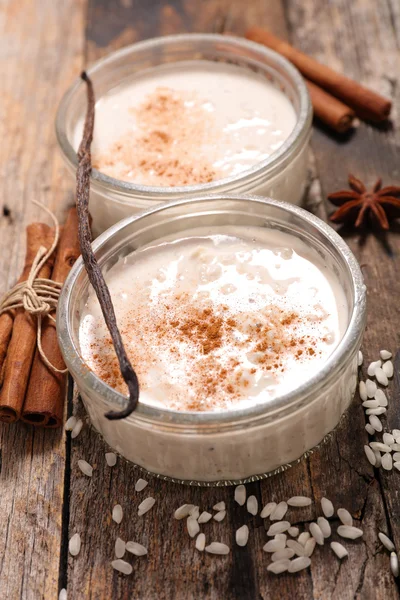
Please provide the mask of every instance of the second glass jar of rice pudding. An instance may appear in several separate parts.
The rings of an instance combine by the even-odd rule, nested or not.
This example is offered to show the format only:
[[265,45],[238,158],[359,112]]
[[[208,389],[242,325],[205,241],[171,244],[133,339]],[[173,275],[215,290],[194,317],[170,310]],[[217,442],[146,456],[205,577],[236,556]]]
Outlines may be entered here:
[[[228,36],[199,34],[187,34],[150,40],[127,47],[94,64],[88,71],[93,81],[97,100],[94,137],[92,148],[93,166],[90,209],[96,234],[123,218],[159,203],[191,197],[200,193],[251,192],[267,195],[299,204],[303,197],[307,176],[307,144],[311,128],[312,110],[307,90],[301,75],[288,61],[274,52],[254,43]],[[56,126],[58,140],[68,167],[74,174],[77,162],[76,152],[80,142],[86,106],[85,84],[79,79],[64,96],[58,112]]]
[[124,406],[127,390],[96,298],[80,261],[74,266],[60,298],[57,329],[65,361],[80,390],[93,424],[116,451],[150,472],[179,481],[205,483],[229,483],[262,477],[296,460],[319,443],[336,426],[352,399],[357,381],[357,356],[364,328],[365,312],[365,289],[358,264],[341,238],[328,226],[299,207],[270,199],[225,196],[200,198],[164,205],[115,225],[95,242],[95,250],[110,289],[123,341],[140,382],[140,402],[135,412],[122,421],[109,421],[103,414]]

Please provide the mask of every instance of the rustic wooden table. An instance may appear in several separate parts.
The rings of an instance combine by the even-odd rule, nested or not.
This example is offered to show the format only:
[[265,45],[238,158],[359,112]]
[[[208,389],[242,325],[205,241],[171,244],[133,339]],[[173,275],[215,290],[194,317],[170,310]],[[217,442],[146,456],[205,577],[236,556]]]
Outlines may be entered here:
[[[60,588],[68,587],[68,599],[254,599],[258,598],[389,599],[400,598],[398,585],[389,571],[389,558],[377,539],[378,530],[387,531],[400,549],[399,472],[375,472],[364,457],[363,446],[367,441],[364,414],[357,396],[346,416],[328,443],[285,473],[248,486],[248,492],[257,495],[260,504],[298,494],[312,496],[317,502],[324,494],[338,506],[346,506],[364,531],[364,540],[348,544],[350,557],[340,564],[327,545],[317,549],[310,570],[294,575],[271,576],[266,570],[267,557],[261,550],[266,538],[264,522],[242,511],[233,501],[233,490],[185,488],[153,479],[147,487],[158,501],[148,518],[137,518],[136,469],[122,461],[113,470],[104,465],[105,443],[87,426],[74,443],[60,431],[45,431],[20,424],[0,427],[0,597],[4,599],[56,599]],[[386,183],[400,183],[398,122],[400,59],[400,5],[397,0],[301,0],[170,0],[3,0],[1,11],[1,70],[2,74],[0,156],[3,215],[0,219],[0,291],[12,286],[24,255],[24,228],[30,221],[43,219],[43,214],[30,201],[35,198],[51,207],[61,220],[73,199],[73,187],[57,153],[54,126],[55,110],[64,90],[85,65],[122,46],[149,37],[187,31],[210,32],[225,29],[241,34],[251,24],[264,24],[314,57],[394,98],[393,126],[379,129],[363,124],[345,139],[338,139],[322,128],[316,127],[311,140],[309,205],[324,219],[330,208],[325,201],[327,193],[345,186],[348,171],[371,183],[379,173]],[[382,346],[396,351],[399,345],[399,226],[386,237],[347,235],[346,239],[361,263],[368,288],[368,324],[363,347],[367,362],[375,357]],[[229,514],[223,524],[209,523],[211,534],[232,546],[229,557],[212,557],[194,551],[193,543],[183,531],[183,523],[171,520],[172,511],[184,501],[208,507],[221,500],[226,500]],[[110,566],[118,527],[111,519],[111,507],[119,501],[125,508],[123,538],[143,540],[149,549],[148,558],[135,560],[131,577],[118,576]],[[398,377],[389,387],[388,425],[400,428]],[[246,519],[252,532],[245,550],[234,545],[234,531]],[[68,538],[76,531],[82,535],[82,549],[77,559],[67,555]],[[91,479],[81,476],[76,463],[81,456],[97,467]],[[316,518],[316,504],[301,511],[301,524]]]

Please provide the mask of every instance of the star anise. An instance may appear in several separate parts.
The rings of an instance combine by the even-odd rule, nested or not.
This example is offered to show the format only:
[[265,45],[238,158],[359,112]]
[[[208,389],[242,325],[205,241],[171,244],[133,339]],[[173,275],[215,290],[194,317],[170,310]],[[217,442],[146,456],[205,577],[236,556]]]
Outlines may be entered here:
[[395,218],[400,217],[400,198],[395,196],[400,196],[400,187],[392,186],[381,188],[382,181],[379,177],[370,191],[368,191],[363,183],[353,175],[349,174],[348,180],[351,190],[344,190],[328,195],[328,199],[335,205],[341,207],[330,216],[330,220],[337,223],[354,223],[357,228],[362,226],[365,222],[367,216],[383,230],[389,230],[389,220]]

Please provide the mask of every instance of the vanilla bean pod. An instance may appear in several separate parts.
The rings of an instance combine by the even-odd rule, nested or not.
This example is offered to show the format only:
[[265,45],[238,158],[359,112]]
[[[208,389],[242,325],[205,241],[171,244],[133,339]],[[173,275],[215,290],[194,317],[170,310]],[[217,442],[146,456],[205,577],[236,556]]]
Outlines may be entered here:
[[87,86],[87,109],[85,118],[83,135],[78,152],[78,165],[76,175],[76,201],[79,225],[78,230],[81,252],[87,274],[98,298],[104,319],[110,333],[122,375],[129,389],[129,399],[127,407],[120,411],[112,411],[105,414],[107,418],[112,420],[125,418],[133,412],[138,404],[139,392],[139,384],[137,376],[127,356],[117,324],[110,293],[91,246],[91,234],[89,212],[90,175],[92,170],[91,159],[91,145],[93,137],[95,110],[95,97],[92,83],[88,75],[84,72],[80,75]]

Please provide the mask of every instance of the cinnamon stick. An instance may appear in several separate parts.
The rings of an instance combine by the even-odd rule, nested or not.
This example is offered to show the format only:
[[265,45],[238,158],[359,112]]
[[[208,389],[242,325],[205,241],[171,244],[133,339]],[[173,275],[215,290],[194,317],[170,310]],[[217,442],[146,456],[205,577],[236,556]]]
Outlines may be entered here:
[[343,101],[355,110],[358,116],[364,119],[379,122],[385,121],[389,116],[392,104],[390,100],[326,66],[295,48],[283,40],[262,28],[255,26],[246,31],[246,38],[264,45],[274,50],[284,56],[296,66],[305,77]]
[[352,127],[355,115],[354,111],[339,100],[326,92],[321,88],[309,80],[306,80],[306,84],[309,92],[314,111],[314,115],[325,124],[339,133],[343,133],[347,131]]
[[[19,419],[23,403],[36,343],[36,335],[37,325],[34,317],[28,314],[22,309],[16,309],[12,327],[12,334],[8,345],[6,358],[3,367],[4,374],[2,387],[0,393],[0,421],[11,423]],[[35,223],[27,227],[27,243],[26,258],[22,281],[27,279],[33,261],[40,246],[49,249],[54,239],[54,230],[45,224]],[[39,277],[46,278],[50,276],[54,260],[51,256],[39,272]]]
[[[33,263],[38,251],[50,229],[47,224],[39,223],[29,224],[26,230],[26,251],[25,262],[22,273],[17,283],[21,283],[27,279]],[[14,319],[14,311],[4,312],[0,317],[0,385],[3,379],[3,367],[6,356],[9,343],[11,337]]]
[[[21,418],[23,421],[33,425],[43,425],[47,427],[54,428],[61,426],[63,419],[64,403],[66,392],[67,374],[57,373],[49,369],[43,361],[37,348],[36,350]],[[78,234],[78,223],[76,207],[70,209],[59,243],[51,279],[63,284],[80,253]],[[59,369],[66,369],[58,343],[55,324],[51,319],[47,318],[43,321],[41,341],[42,349],[52,364]],[[51,316],[56,316],[54,311]]]

